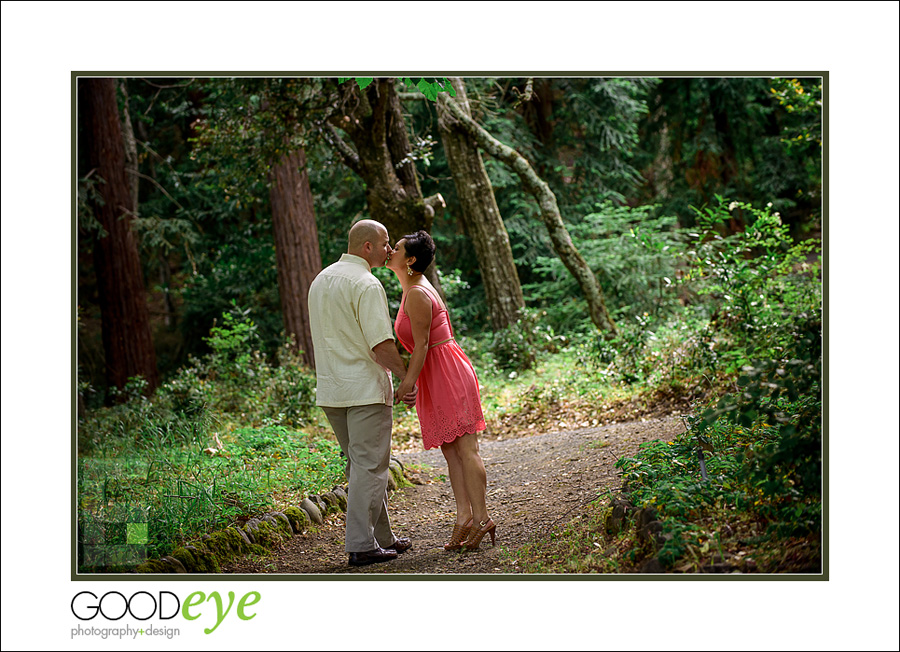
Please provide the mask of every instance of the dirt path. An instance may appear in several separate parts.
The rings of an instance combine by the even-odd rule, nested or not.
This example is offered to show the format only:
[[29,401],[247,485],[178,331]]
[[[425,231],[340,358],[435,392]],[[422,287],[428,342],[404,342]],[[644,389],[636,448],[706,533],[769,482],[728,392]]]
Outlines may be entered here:
[[613,465],[618,457],[633,455],[640,443],[655,439],[670,440],[684,428],[675,417],[632,422],[497,441],[483,440],[480,448],[487,472],[489,512],[497,525],[497,547],[492,547],[486,538],[477,552],[447,553],[442,546],[448,539],[456,515],[445,462],[439,450],[400,454],[398,458],[422,483],[393,492],[389,500],[394,533],[411,538],[414,547],[394,561],[357,568],[348,566],[344,545],[343,513],[332,515],[318,531],[294,537],[268,559],[241,559],[223,568],[226,573],[320,574],[374,573],[379,574],[415,573],[422,574],[494,574],[519,572],[506,552],[545,537],[552,528],[563,527],[579,508],[610,489],[615,491],[621,486]]

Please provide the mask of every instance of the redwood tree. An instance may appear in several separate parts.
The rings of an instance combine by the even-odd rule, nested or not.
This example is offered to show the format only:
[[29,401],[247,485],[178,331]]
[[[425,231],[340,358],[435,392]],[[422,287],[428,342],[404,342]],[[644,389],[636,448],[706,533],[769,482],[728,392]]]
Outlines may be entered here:
[[306,169],[306,152],[301,148],[287,154],[272,168],[270,194],[275,240],[279,293],[286,332],[291,334],[305,364],[314,367],[314,358],[307,303],[309,285],[322,268],[312,194]]
[[214,82],[209,87],[216,99],[210,111],[212,119],[198,122],[199,146],[195,151],[209,164],[224,172],[231,192],[248,203],[254,202],[261,183],[267,184],[273,227],[279,296],[285,333],[293,337],[295,350],[300,351],[302,362],[314,366],[307,300],[309,285],[322,268],[313,198],[306,166],[304,117],[314,109],[320,95],[318,83],[294,79],[252,79],[226,83]]
[[159,385],[159,379],[152,339],[142,271],[137,244],[131,225],[134,208],[131,188],[127,174],[123,133],[117,101],[115,80],[110,78],[79,79],[79,94],[80,142],[87,168],[83,177],[90,173],[98,180],[99,199],[92,202],[95,215],[103,231],[96,236],[93,252],[98,283],[107,380],[111,386],[123,388],[130,377],[143,376],[151,391]]

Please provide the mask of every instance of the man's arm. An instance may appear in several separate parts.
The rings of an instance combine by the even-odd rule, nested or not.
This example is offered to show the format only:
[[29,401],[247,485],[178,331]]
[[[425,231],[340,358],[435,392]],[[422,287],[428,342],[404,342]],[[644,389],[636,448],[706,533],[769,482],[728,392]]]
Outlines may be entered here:
[[[392,371],[398,378],[401,383],[405,379],[407,372],[393,339],[389,339],[377,344],[372,350],[378,363],[382,366]],[[394,398],[395,403],[401,400],[408,406],[415,405],[418,388],[414,387],[412,391],[404,396],[398,396],[395,391]]]
[[389,370],[396,375],[401,382],[405,378],[407,371],[398,351],[393,339],[388,339],[374,346],[372,350],[378,363]]

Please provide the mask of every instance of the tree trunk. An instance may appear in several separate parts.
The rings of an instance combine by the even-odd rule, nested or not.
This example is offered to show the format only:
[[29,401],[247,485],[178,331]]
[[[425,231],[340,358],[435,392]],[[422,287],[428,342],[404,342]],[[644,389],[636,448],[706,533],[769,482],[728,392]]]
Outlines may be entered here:
[[[443,209],[443,199],[438,195],[431,198],[423,198],[414,163],[410,157],[411,151],[400,101],[395,89],[393,79],[377,79],[362,91],[355,83],[341,84],[341,108],[330,120],[330,124],[343,130],[353,142],[355,152],[332,130],[335,146],[345,163],[364,179],[370,217],[384,225],[393,241],[419,230],[430,231],[436,211]],[[425,272],[426,277],[443,296],[441,285],[434,262]]]
[[545,225],[556,253],[579,284],[588,303],[591,319],[598,329],[615,335],[617,330],[607,310],[601,289],[592,271],[576,249],[561,217],[555,196],[546,183],[536,174],[529,162],[515,150],[499,142],[465,113],[455,100],[450,99],[444,103],[450,113],[473,140],[488,153],[502,161],[516,173],[529,193],[533,195],[539,206],[541,218]]
[[139,165],[136,140],[131,120],[128,102],[127,85],[125,79],[118,79],[118,89],[123,97],[122,114],[121,119],[123,130],[123,140],[125,156],[126,170],[132,201],[132,211],[135,216],[139,213],[139,203],[138,199],[139,189]]
[[[126,172],[129,182],[129,188],[132,200],[132,213],[136,217],[140,214],[139,201],[139,160],[137,148],[137,142],[132,121],[130,117],[129,102],[126,79],[119,79],[117,87],[122,97],[122,113],[121,117],[126,168]],[[159,267],[158,276],[162,290],[164,321],[167,328],[171,328],[173,323],[174,307],[170,293],[171,271],[164,249],[160,248],[157,254],[157,259]]]
[[[496,202],[492,187],[477,146],[471,144],[465,132],[453,127],[459,123],[448,114],[447,102],[451,99],[445,92],[438,95],[438,125],[450,169],[461,205],[463,225],[475,249],[484,286],[493,330],[499,331],[516,322],[525,304],[507,233]],[[456,100],[467,115],[472,116],[462,78],[449,78],[457,93]]]
[[107,379],[110,385],[123,388],[129,378],[140,375],[146,380],[151,391],[159,385],[159,379],[149,322],[149,316],[137,243],[130,225],[133,208],[131,192],[126,172],[122,129],[117,104],[115,80],[107,79],[84,79],[79,82],[80,116],[83,126],[81,135],[89,169],[97,169],[97,175],[104,181],[98,187],[103,202],[94,206],[95,213],[106,234],[95,241],[94,255],[99,287],[103,342],[106,360]]
[[275,240],[279,291],[284,323],[286,332],[294,336],[294,344],[305,364],[314,368],[313,346],[310,329],[307,298],[310,284],[322,268],[312,195],[306,165],[305,151],[301,149],[287,155],[273,167],[270,192]]

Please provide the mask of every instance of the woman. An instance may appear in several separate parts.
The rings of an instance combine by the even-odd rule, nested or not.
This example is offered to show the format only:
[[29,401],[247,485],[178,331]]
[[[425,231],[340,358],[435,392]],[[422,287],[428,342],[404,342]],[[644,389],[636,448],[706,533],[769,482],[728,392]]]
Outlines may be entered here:
[[444,546],[445,550],[477,549],[482,539],[489,533],[493,545],[495,540],[495,524],[488,515],[485,502],[486,472],[478,451],[477,432],[485,430],[486,426],[481,406],[477,378],[472,364],[454,339],[447,310],[440,297],[423,273],[434,258],[435,244],[427,232],[420,231],[400,239],[386,264],[397,276],[403,289],[400,308],[395,323],[395,329],[400,342],[411,354],[407,375],[396,392],[399,397],[411,392],[415,384],[418,388],[416,407],[425,449],[440,447],[448,465],[450,479],[457,509],[457,517],[449,543]]

